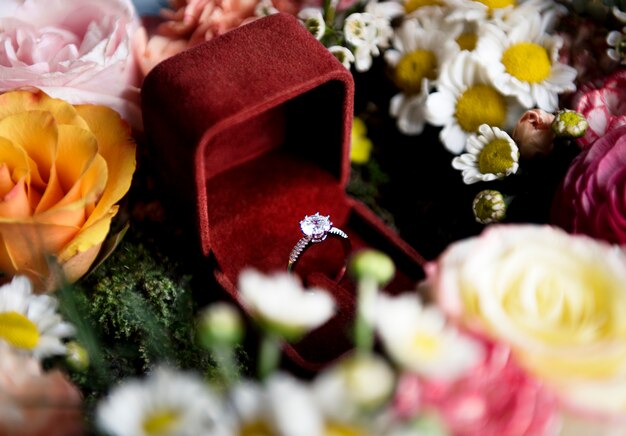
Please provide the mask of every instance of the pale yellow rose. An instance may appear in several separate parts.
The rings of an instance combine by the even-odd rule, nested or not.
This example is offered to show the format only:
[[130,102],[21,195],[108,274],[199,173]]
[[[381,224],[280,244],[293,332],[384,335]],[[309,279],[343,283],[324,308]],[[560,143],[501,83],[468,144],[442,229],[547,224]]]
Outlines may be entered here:
[[626,253],[624,249],[582,236],[573,236],[555,228],[544,226],[519,225],[490,227],[481,236],[455,243],[444,252],[429,273],[437,301],[448,315],[470,328],[511,345],[522,366],[554,388],[564,402],[592,414],[626,415]]
[[116,112],[103,106],[87,105],[73,106],[61,100],[52,98],[40,91],[15,91],[0,95],[0,270],[7,275],[26,274],[33,280],[39,290],[49,290],[58,284],[58,278],[49,265],[59,264],[66,280],[75,281],[86,272],[94,260],[118,210],[116,204],[128,190],[135,167],[135,145],[131,137],[129,127]]

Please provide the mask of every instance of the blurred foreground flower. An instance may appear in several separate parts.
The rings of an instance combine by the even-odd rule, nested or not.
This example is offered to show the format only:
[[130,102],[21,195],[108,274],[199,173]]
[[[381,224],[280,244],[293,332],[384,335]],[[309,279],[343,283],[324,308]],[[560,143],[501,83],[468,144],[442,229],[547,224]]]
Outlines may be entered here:
[[239,287],[244,304],[256,320],[266,329],[273,333],[290,340],[296,340],[309,331],[321,326],[334,314],[335,306],[333,299],[325,290],[318,288],[304,289],[299,279],[294,275],[286,273],[277,273],[271,276],[267,276],[253,270],[246,270],[241,273],[239,279]]
[[573,233],[582,233],[617,244],[626,245],[626,126],[622,126],[603,136],[582,152],[572,163],[553,202],[552,213],[552,221]]
[[510,346],[520,366],[554,390],[561,401],[586,413],[626,416],[626,252],[587,237],[573,236],[549,226],[514,225],[490,227],[479,236],[452,244],[428,270],[430,284],[440,305],[447,314],[464,326]]
[[136,128],[141,128],[141,116],[139,106],[139,77],[131,47],[131,38],[138,26],[138,20],[131,2],[127,0],[82,0],[78,3],[72,0],[3,0],[0,5],[0,40],[3,48],[0,52],[0,92],[28,86],[37,87],[53,97],[62,99],[74,104],[98,104],[111,107]]
[[81,277],[92,264],[109,230],[112,218],[116,215],[118,208],[115,204],[127,193],[135,167],[135,145],[130,136],[130,127],[111,109],[100,106],[84,105],[75,107],[61,100],[54,99],[41,92],[16,91],[0,95],[0,193],[2,197],[0,204],[0,270],[9,275],[26,274],[33,280],[37,290],[49,290],[58,285],[59,279],[49,267],[49,255],[59,262],[65,279],[71,282]]
[[74,334],[74,327],[68,323],[64,322],[56,310],[58,304],[56,299],[47,295],[33,295],[30,280],[23,276],[16,276],[11,282],[0,287],[0,342],[4,341],[15,349],[40,359],[49,356],[63,354],[67,351],[61,340]]
[[78,389],[68,381],[60,371],[56,370],[45,373],[37,360],[22,353],[16,352],[0,340],[0,434],[18,436],[23,435],[38,436],[70,436],[83,434],[82,398]]
[[394,404],[396,414],[405,418],[410,418],[429,410],[436,410],[445,428],[452,434],[459,436],[477,436],[488,435],[511,436],[550,436],[555,434],[559,424],[557,402],[553,395],[537,381],[531,378],[515,364],[507,347],[500,345],[489,345],[484,360],[461,377],[452,381],[445,381],[426,379],[410,373],[405,374],[401,379],[397,388]]
[[149,374],[145,380],[133,380],[125,382],[113,389],[107,398],[100,403],[97,412],[97,421],[101,429],[115,436],[155,435],[188,436],[207,434],[218,436],[231,434],[221,398],[200,378],[193,375],[161,367]]

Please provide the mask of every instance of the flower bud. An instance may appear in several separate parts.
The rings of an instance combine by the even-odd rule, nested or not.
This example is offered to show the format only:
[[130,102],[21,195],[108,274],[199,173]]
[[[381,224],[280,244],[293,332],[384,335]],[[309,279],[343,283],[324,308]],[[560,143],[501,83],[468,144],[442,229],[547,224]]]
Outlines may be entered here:
[[488,224],[501,221],[505,218],[506,214],[507,205],[503,196],[499,191],[493,190],[483,190],[476,195],[472,207],[476,221],[482,224]]
[[72,342],[67,343],[66,348],[67,352],[66,359],[67,362],[70,367],[77,371],[83,371],[87,370],[90,364],[89,354],[85,348],[75,341],[70,341]]
[[207,348],[217,345],[224,345],[231,346],[235,345],[241,341],[244,335],[244,329],[240,314],[232,305],[220,302],[212,305],[207,308],[201,313],[198,328],[198,336],[201,344]]
[[546,155],[550,154],[553,148],[554,132],[550,129],[555,116],[540,109],[532,109],[524,113],[518,122],[513,132],[513,137],[519,148],[521,156],[525,159],[530,159],[538,155]]
[[367,277],[371,277],[381,286],[387,284],[393,277],[395,273],[395,265],[389,256],[379,251],[371,249],[367,249],[357,252],[351,259],[349,265],[349,271],[355,278],[360,279]]
[[558,112],[552,124],[552,129],[557,137],[565,137],[578,138],[584,136],[589,126],[587,121],[581,113],[571,110],[565,109],[559,112]]

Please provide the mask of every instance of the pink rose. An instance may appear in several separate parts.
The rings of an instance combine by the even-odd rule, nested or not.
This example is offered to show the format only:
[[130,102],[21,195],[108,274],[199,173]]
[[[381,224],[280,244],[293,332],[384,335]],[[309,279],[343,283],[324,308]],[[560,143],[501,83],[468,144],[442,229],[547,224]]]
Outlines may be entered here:
[[626,245],[626,125],[612,130],[581,152],[572,163],[553,202],[552,213],[552,221],[570,232],[586,234],[613,243]]
[[83,435],[82,398],[77,388],[58,370],[44,372],[36,359],[13,351],[4,342],[0,342],[0,434],[18,436],[23,435],[60,436]]
[[[258,0],[171,0],[171,9],[164,9],[161,13],[164,21],[153,30],[144,28],[139,31],[135,38],[134,45],[142,73],[145,75],[160,62],[186,49],[211,39],[250,21],[254,18]],[[274,0],[270,2],[278,11],[290,13],[294,15],[299,11],[299,0]]]
[[530,159],[538,155],[546,155],[550,154],[553,148],[554,133],[552,132],[551,125],[555,117],[553,114],[544,111],[540,109],[533,109],[525,112],[518,122],[513,132],[513,138],[518,146],[521,156],[526,159]]
[[490,344],[488,355],[482,363],[457,380],[450,382],[426,380],[414,374],[406,374],[400,379],[394,401],[394,410],[398,416],[405,418],[412,417],[423,411],[436,410],[452,435],[498,435],[502,436],[545,435],[554,433],[558,415],[557,402],[554,396],[535,380],[531,378],[513,362],[509,348],[502,345]]
[[599,88],[595,89],[586,88],[585,91],[581,92],[576,95],[573,103],[576,111],[580,113],[587,119],[589,126],[585,135],[578,140],[579,145],[586,147],[605,134],[613,129],[626,124],[626,70],[621,70],[607,78]]
[[0,51],[0,93],[22,87],[36,87],[53,97],[65,100],[73,104],[97,104],[112,107],[136,128],[141,128],[139,101],[139,78],[131,48],[131,38],[138,26],[138,20],[130,0],[7,0],[0,1],[0,44],[4,47]]

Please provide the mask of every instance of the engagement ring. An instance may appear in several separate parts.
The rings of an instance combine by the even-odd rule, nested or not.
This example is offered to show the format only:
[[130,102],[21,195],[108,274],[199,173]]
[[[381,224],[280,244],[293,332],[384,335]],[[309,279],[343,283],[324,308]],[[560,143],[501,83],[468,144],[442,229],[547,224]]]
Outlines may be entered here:
[[348,256],[351,250],[351,244],[346,233],[338,228],[334,227],[328,216],[322,216],[318,212],[313,215],[305,217],[300,223],[301,232],[305,235],[295,245],[290,254],[287,268],[290,272],[294,270],[298,261],[305,250],[314,244],[322,242],[329,236],[339,239],[342,243],[344,251],[344,262],[336,277],[337,282],[341,280],[346,270]]

